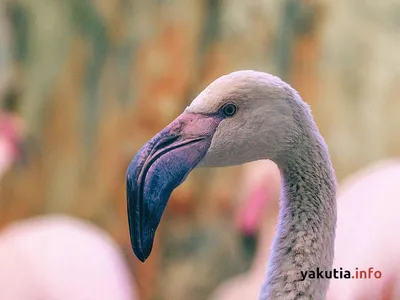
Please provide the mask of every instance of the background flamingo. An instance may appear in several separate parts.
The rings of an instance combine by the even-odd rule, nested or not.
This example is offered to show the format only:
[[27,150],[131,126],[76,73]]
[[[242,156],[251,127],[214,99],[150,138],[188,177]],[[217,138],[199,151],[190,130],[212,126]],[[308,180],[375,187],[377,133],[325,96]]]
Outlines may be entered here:
[[21,143],[23,134],[22,121],[15,114],[8,112],[4,112],[0,110],[0,181],[1,179],[1,175],[8,170],[8,169],[17,159],[21,153]]
[[352,280],[338,279],[331,280],[327,299],[332,300],[362,299],[366,300],[379,299],[390,290],[390,299],[400,299],[400,281],[398,280],[400,272],[400,180],[400,160],[388,160],[365,168],[350,177],[341,184],[338,201],[338,217],[334,267],[355,270],[356,266],[360,270],[367,270],[371,267],[382,273],[382,279],[356,279]]
[[237,226],[240,232],[245,235],[257,235],[257,245],[255,255],[248,272],[229,279],[221,284],[213,293],[209,300],[224,300],[257,299],[258,293],[265,276],[265,267],[268,260],[272,240],[275,233],[277,218],[279,207],[279,198],[281,187],[280,173],[276,165],[272,161],[266,160],[261,160],[243,165],[243,172],[241,176],[241,185],[239,193],[239,200],[241,203],[238,210]]
[[117,246],[107,233],[84,221],[61,215],[38,217],[9,225],[0,235],[0,299],[13,300],[39,299],[44,300],[71,300],[108,300],[112,299],[125,300],[139,299],[137,295],[136,287],[132,285],[132,279],[123,256]]

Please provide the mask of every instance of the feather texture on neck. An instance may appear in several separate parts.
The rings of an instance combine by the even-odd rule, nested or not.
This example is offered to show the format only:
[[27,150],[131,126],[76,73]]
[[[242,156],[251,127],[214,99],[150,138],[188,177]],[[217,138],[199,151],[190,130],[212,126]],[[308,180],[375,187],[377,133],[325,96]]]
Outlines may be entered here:
[[270,257],[266,279],[262,287],[259,298],[261,300],[283,299],[287,300],[307,299],[324,300],[329,283],[328,279],[319,279],[303,278],[301,272],[310,271],[325,270],[329,271],[332,267],[336,219],[336,182],[334,172],[331,164],[326,145],[316,127],[311,126],[313,130],[306,130],[286,153],[277,162],[283,178],[283,188],[280,203],[279,222]]

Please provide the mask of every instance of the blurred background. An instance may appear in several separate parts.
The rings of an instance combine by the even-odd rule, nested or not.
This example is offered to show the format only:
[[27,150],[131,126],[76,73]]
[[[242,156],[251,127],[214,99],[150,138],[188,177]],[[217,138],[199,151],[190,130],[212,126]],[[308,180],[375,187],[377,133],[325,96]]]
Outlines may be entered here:
[[132,284],[137,285],[142,300],[165,299],[206,299],[220,282],[248,269],[254,254],[254,241],[242,237],[233,226],[238,201],[237,190],[242,167],[197,170],[174,192],[157,234],[155,248],[150,259],[144,265],[138,261],[131,250],[127,223],[125,189],[125,171],[131,159],[146,141],[176,117],[206,85],[223,74],[240,69],[256,69],[277,75],[292,85],[311,106],[317,123],[328,144],[338,179],[342,178],[373,161],[400,155],[400,54],[400,1],[390,0],[383,1],[253,0],[90,0],[0,0],[0,96],[2,107],[0,118],[3,138],[9,137],[14,143],[8,155],[0,160],[0,230],[15,221],[39,215],[61,213],[84,219],[107,232],[120,247],[132,275]]

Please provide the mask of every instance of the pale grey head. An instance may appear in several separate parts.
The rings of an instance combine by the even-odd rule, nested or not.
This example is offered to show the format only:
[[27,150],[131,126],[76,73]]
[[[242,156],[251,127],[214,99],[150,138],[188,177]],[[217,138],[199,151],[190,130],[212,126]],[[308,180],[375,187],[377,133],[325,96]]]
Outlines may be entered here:
[[231,103],[237,106],[237,113],[231,118],[225,118],[219,124],[212,139],[211,145],[199,166],[228,166],[241,164],[260,159],[269,159],[276,160],[279,155],[287,149],[301,132],[303,125],[299,116],[299,106],[303,106],[304,110],[309,111],[308,105],[301,100],[297,92],[280,78],[263,72],[245,70],[235,72],[222,76],[213,82],[195,98],[186,111],[201,114],[212,114],[218,112],[226,103]]

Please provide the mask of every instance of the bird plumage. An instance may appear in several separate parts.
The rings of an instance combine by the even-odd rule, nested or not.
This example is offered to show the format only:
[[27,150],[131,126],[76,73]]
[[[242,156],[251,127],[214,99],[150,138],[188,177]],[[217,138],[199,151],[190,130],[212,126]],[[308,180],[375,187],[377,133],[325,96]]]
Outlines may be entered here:
[[[131,234],[132,247],[138,258],[144,261],[150,254],[155,233],[172,190],[183,181],[191,170],[196,167],[217,167],[237,165],[261,159],[269,159],[275,162],[281,171],[283,182],[283,191],[281,201],[277,234],[274,239],[267,275],[259,296],[259,300],[324,299],[330,281],[326,279],[302,279],[300,272],[317,268],[330,269],[332,265],[336,219],[336,180],[326,145],[312,117],[310,109],[295,90],[277,77],[261,72],[248,70],[235,72],[221,77],[209,85],[186,109],[180,116],[142,147],[129,166],[127,173],[128,214]],[[236,107],[236,115],[224,115],[222,108],[229,103]]]

